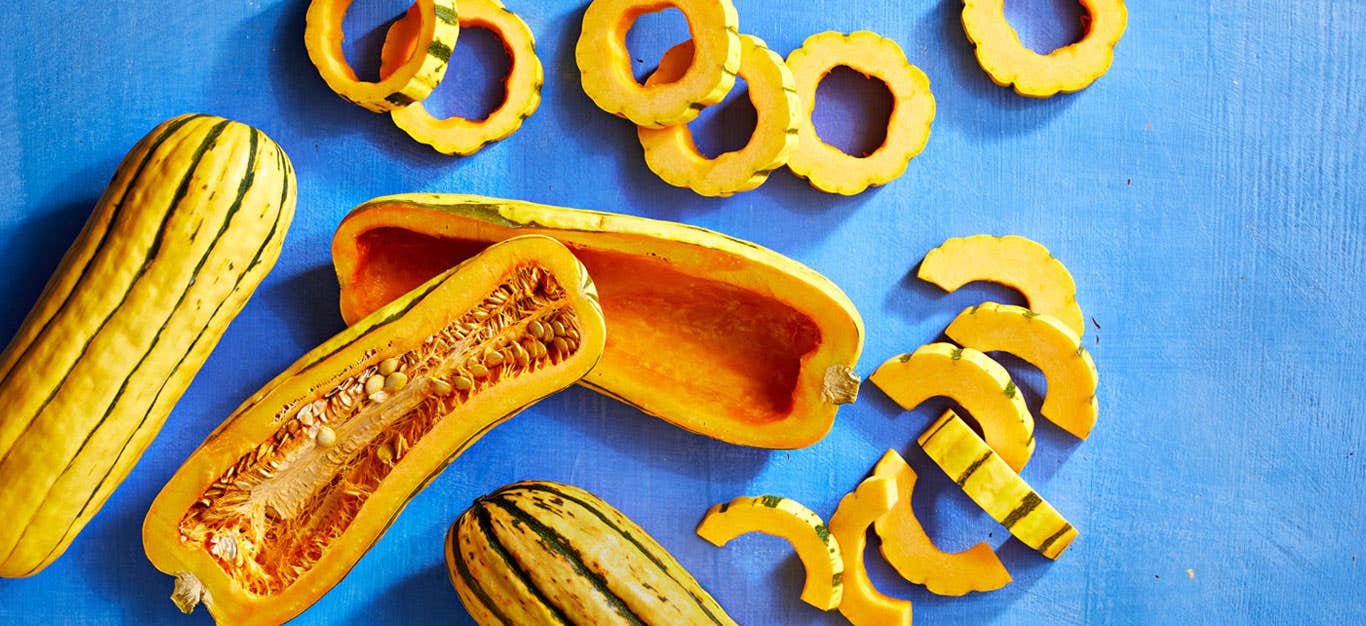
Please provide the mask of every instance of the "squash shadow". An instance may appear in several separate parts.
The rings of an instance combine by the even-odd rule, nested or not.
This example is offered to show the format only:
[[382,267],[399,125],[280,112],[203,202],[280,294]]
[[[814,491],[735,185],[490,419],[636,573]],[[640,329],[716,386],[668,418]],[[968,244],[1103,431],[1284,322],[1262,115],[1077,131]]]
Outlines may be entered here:
[[331,265],[319,265],[271,282],[258,292],[257,296],[268,310],[278,312],[288,327],[289,335],[301,349],[300,354],[322,343],[347,327],[339,312],[339,289],[336,276]]
[[32,215],[22,221],[13,231],[22,235],[10,239],[0,246],[0,258],[5,259],[0,266],[6,267],[8,279],[0,282],[0,300],[9,305],[0,308],[0,337],[6,338],[5,343],[14,335],[45,287],[96,205],[98,196],[84,200],[55,204],[56,209]]
[[358,626],[373,626],[376,614],[384,616],[383,623],[407,624],[422,624],[433,623],[435,616],[439,616],[442,624],[472,625],[476,623],[466,610],[450,582],[444,560],[431,558],[432,562],[372,595],[364,610],[346,622]]

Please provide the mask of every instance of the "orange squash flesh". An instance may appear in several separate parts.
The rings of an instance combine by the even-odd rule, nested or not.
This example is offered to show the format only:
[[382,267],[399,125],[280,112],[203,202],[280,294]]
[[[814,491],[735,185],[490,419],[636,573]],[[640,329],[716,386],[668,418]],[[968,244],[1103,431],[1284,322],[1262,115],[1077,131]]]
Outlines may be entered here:
[[936,547],[916,517],[912,508],[912,496],[918,476],[895,450],[889,450],[874,468],[873,476],[895,480],[899,502],[885,515],[876,520],[875,529],[881,541],[880,550],[885,559],[907,581],[923,585],[932,593],[945,596],[961,596],[972,591],[991,591],[1012,583],[1012,578],[989,544],[981,542],[962,552],[948,553]]
[[633,217],[469,196],[409,195],[377,199],[357,208],[340,225],[333,241],[333,257],[342,291],[342,316],[352,321],[492,242],[521,233],[554,236],[573,250],[594,276],[611,329],[604,358],[582,383],[689,430],[737,444],[773,448],[801,447],[818,441],[831,427],[837,404],[851,402],[857,380],[830,380],[850,376],[862,344],[862,323],[840,290],[810,269],[757,246],[694,227]]
[[596,363],[606,334],[593,286],[582,266],[562,245],[545,237],[523,237],[490,248],[468,264],[454,268],[352,326],[305,356],[249,399],[196,450],[157,496],[144,522],[143,541],[148,557],[159,570],[177,577],[175,601],[186,613],[201,601],[221,624],[278,624],[300,613],[335,585],[383,533],[408,501],[475,440],[531,403],[575,382]]
[[845,590],[839,606],[840,612],[855,626],[912,626],[913,607],[910,601],[885,595],[876,589],[868,575],[864,558],[867,531],[874,521],[890,512],[897,503],[899,494],[894,481],[889,478],[874,476],[862,482],[856,489],[841,500],[829,523],[830,532],[840,546],[845,565],[844,586]]

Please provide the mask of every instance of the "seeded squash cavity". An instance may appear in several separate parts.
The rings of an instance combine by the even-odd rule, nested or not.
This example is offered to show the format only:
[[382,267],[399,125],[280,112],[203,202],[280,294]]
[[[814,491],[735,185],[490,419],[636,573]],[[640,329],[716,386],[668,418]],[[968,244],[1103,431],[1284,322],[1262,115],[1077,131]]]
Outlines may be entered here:
[[309,353],[248,400],[203,443],[157,496],[143,526],[144,546],[153,565],[176,578],[175,602],[186,612],[202,601],[220,623],[276,624],[296,616],[334,586],[379,537],[410,498],[481,435],[530,404],[579,380],[598,360],[604,341],[604,327],[594,287],[582,265],[561,244],[544,237],[522,237],[498,244],[375,312]]

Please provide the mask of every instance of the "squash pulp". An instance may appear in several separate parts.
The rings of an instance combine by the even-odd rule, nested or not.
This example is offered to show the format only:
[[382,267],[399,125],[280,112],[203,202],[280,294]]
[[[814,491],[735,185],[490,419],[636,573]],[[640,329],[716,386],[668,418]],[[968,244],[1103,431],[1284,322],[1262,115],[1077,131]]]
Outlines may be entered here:
[[413,194],[376,199],[357,208],[340,224],[333,241],[333,258],[340,285],[343,317],[353,321],[495,241],[524,232],[554,236],[575,252],[595,278],[611,331],[602,361],[582,383],[691,431],[738,444],[772,448],[797,448],[819,441],[830,428],[838,405],[854,401],[858,379],[851,373],[862,347],[862,322],[852,304],[837,287],[811,269],[759,246],[692,226],[621,215],[470,196]]

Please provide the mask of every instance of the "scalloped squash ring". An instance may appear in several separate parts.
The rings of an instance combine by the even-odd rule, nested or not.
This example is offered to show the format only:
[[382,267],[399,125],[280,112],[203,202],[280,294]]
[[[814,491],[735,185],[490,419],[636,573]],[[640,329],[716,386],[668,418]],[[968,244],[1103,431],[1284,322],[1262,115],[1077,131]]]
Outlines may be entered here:
[[[762,40],[750,35],[741,35],[742,61],[738,74],[748,83],[750,100],[756,110],[757,120],[754,134],[743,148],[709,159],[699,153],[686,124],[660,129],[638,127],[638,137],[644,149],[647,165],[666,182],[674,186],[690,188],[703,196],[727,196],[759,187],[772,171],[786,163],[797,143],[797,123],[799,104],[792,75],[781,57],[768,48]],[[658,70],[647,79],[646,85],[664,84],[679,79],[691,60],[692,42],[687,40],[664,53]]]
[[[792,172],[808,180],[812,186],[825,192],[852,195],[860,193],[869,187],[887,183],[903,174],[909,161],[921,152],[927,143],[936,109],[928,78],[922,71],[908,62],[901,48],[893,41],[864,30],[847,35],[829,31],[811,36],[786,59],[805,109],[799,117],[799,142],[787,165]],[[893,102],[884,143],[874,152],[864,157],[850,155],[822,141],[816,132],[812,119],[818,85],[835,67],[845,66],[882,81],[891,93]]]
[[1060,92],[1074,92],[1085,88],[1107,72],[1112,63],[1114,49],[1127,27],[1127,10],[1123,0],[1079,0],[1088,13],[1087,32],[1080,41],[1043,55],[1033,51],[1024,46],[1004,15],[1004,0],[964,0],[962,20],[967,37],[976,47],[976,55],[980,65],[998,86],[1012,86],[1022,96],[1041,98],[1050,97]]
[[[539,107],[544,79],[542,65],[535,52],[533,35],[526,23],[496,0],[458,0],[460,28],[485,28],[499,37],[511,62],[505,85],[506,94],[503,103],[484,120],[472,120],[455,116],[443,119],[434,118],[421,102],[392,111],[391,116],[395,124],[417,141],[431,146],[441,153],[452,155],[471,155],[485,145],[509,137]],[[419,50],[417,36],[420,17],[415,3],[403,18],[395,22],[387,33],[382,52],[381,76],[386,76],[406,62]]]
[[[627,119],[639,126],[658,128],[683,124],[695,119],[703,108],[721,101],[733,86],[741,61],[737,11],[730,0],[594,0],[587,8],[575,52],[584,91],[603,110]],[[678,9],[687,20],[695,51],[692,63],[677,81],[643,87],[632,75],[630,55],[625,43],[626,34],[639,16],[671,7]]]
[[377,82],[361,81],[346,60],[342,46],[344,35],[342,25],[352,0],[311,0],[306,14],[305,43],[310,59],[330,88],[344,99],[375,112],[386,112],[425,99],[444,76],[452,48],[455,44],[459,28],[456,0],[416,0],[422,24],[416,38],[419,49],[425,50],[425,54],[415,55],[390,75]]

